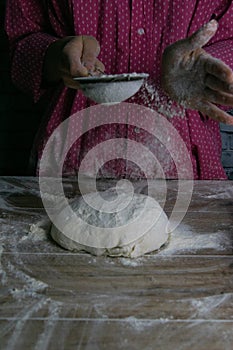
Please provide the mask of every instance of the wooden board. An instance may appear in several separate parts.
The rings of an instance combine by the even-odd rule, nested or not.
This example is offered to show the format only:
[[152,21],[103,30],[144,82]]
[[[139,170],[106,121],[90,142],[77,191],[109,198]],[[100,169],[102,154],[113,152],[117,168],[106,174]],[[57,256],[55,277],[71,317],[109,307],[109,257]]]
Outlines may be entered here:
[[[0,273],[1,287],[0,310],[0,349],[65,349],[166,349],[231,350],[233,341],[233,186],[231,181],[195,181],[192,199],[188,210],[181,224],[171,235],[170,242],[161,250],[136,259],[100,257],[96,257],[83,253],[73,253],[59,247],[44,231],[34,233],[32,225],[45,220],[46,216],[40,197],[37,178],[23,178],[5,177],[0,179]],[[169,181],[165,209],[168,215],[172,212],[177,197],[178,185],[176,181]],[[79,192],[75,181],[67,180],[64,185],[66,194],[71,198]],[[155,194],[160,193],[160,184],[154,181]],[[141,183],[135,187],[142,192],[145,186]],[[182,207],[178,207],[176,212],[182,211]],[[104,188],[105,184],[98,185]]]

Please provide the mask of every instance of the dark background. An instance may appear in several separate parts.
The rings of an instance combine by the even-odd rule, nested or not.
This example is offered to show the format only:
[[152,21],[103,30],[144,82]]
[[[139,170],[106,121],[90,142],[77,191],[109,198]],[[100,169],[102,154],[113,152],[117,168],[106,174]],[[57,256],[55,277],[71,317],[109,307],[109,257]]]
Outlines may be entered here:
[[[6,0],[0,0],[0,175],[29,175],[27,167],[31,147],[42,116],[43,106],[35,106],[30,98],[26,96],[16,89],[11,82],[10,73],[8,47],[7,39],[3,29],[5,6]],[[233,180],[233,127],[221,124],[222,146],[222,163],[229,178]]]
[[35,106],[31,98],[23,94],[13,86],[11,82],[10,73],[8,46],[7,38],[3,30],[4,24],[5,4],[7,0],[0,0],[0,175],[28,175],[28,162],[30,151],[42,114],[42,107]]
[[[222,145],[222,162],[229,179],[233,180],[233,127],[228,125],[221,124],[220,127],[221,127]],[[233,110],[229,113],[233,115]]]

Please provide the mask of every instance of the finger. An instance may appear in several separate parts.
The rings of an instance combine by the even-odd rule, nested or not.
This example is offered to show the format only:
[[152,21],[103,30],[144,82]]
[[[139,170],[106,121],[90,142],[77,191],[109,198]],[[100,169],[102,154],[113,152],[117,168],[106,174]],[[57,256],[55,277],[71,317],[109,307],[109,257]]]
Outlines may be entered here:
[[105,71],[105,67],[104,65],[100,60],[96,59],[94,71],[94,74],[99,75],[103,74]]
[[168,61],[170,59],[171,55],[173,55],[175,59],[179,59],[186,55],[189,57],[190,52],[194,51],[201,48],[203,46],[213,37],[217,30],[218,26],[218,24],[216,20],[211,20],[211,21],[205,24],[190,36],[188,38],[179,40],[172,44],[167,47],[164,52],[167,57]]
[[222,92],[229,93],[233,93],[233,84],[225,82],[225,81],[219,79],[213,75],[208,74],[206,77],[205,81],[205,85],[212,90],[220,91]]
[[86,36],[83,36],[83,50],[81,60],[83,64],[87,69],[89,71],[93,71],[94,69],[97,57],[100,51],[100,47],[99,44],[95,38]]
[[211,21],[205,24],[195,32],[188,38],[187,39],[187,46],[190,48],[188,49],[194,50],[207,44],[210,40],[215,34],[217,30],[218,26],[218,22],[215,20],[211,20]]
[[74,80],[71,76],[67,74],[63,74],[62,78],[65,86],[70,88],[75,89],[77,90],[81,88],[79,83],[75,81]]
[[233,83],[233,72],[230,67],[220,60],[211,56],[204,59],[206,59],[205,65],[205,69],[207,73],[211,74],[225,82],[231,84],[229,83]]
[[83,50],[83,41],[82,36],[79,36],[72,40],[64,47],[63,51],[65,64],[64,65],[65,69],[69,72],[71,76],[75,77],[76,76],[87,76],[88,74],[88,68],[84,67],[81,61],[81,58]]
[[233,117],[219,108],[215,105],[207,101],[203,101],[199,104],[198,109],[199,111],[205,115],[216,121],[231,125],[233,125]]
[[217,104],[220,104],[225,106],[229,106],[233,107],[233,94],[230,94],[214,90],[207,88],[205,88],[204,92],[204,96],[205,100],[207,100]]

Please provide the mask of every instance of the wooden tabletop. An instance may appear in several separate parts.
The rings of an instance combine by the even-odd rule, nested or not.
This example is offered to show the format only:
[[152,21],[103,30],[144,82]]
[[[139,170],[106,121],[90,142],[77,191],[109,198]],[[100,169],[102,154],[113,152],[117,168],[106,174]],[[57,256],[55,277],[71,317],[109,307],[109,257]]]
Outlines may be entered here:
[[[6,350],[18,349],[53,350],[82,349],[89,350],[116,349],[209,350],[233,350],[233,181],[195,181],[191,202],[183,221],[171,235],[169,243],[161,250],[136,259],[101,257],[97,257],[84,253],[72,253],[58,246],[42,228],[47,225],[46,214],[41,201],[37,178],[1,177],[0,182],[0,272],[1,288],[0,311],[0,348]],[[179,188],[177,181],[168,181],[166,201],[164,209],[169,216],[173,210]],[[75,180],[67,180],[64,184],[66,195],[71,198],[78,194],[77,184]],[[156,192],[160,185],[158,181],[154,181],[153,185]],[[139,183],[138,188],[145,189],[145,184]],[[182,205],[175,210],[185,210]],[[106,186],[100,182],[99,186]]]

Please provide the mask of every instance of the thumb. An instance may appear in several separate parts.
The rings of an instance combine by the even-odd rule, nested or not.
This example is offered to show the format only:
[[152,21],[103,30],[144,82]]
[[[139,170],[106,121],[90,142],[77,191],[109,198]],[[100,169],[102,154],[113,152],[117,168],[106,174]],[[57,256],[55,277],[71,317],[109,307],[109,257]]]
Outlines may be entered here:
[[88,75],[88,71],[86,67],[83,66],[81,60],[83,49],[83,41],[82,36],[78,36],[73,38],[68,42],[63,49],[63,53],[64,55],[63,60],[67,69],[71,75],[72,76],[78,76],[76,75],[86,76]]
[[213,36],[214,36],[217,30],[218,26],[218,22],[216,20],[212,20],[205,24],[195,32],[188,38],[184,41],[186,41],[187,49],[190,50],[194,50],[199,48],[203,46],[208,43]]
[[97,40],[93,37],[84,35],[83,37],[82,35],[83,43],[83,48],[81,60],[84,65],[88,70],[88,71],[92,71],[93,70],[95,65],[96,59],[100,52],[100,46]]

